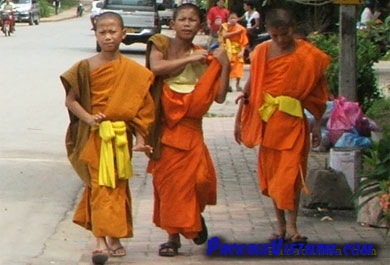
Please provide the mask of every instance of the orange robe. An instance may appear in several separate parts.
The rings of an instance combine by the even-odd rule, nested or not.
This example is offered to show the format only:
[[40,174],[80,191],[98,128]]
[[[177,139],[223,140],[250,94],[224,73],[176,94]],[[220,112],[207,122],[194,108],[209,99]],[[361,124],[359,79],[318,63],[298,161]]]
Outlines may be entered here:
[[[160,93],[160,99],[156,99],[161,107],[160,119],[156,118],[156,123],[161,123],[160,154],[159,158],[149,160],[148,171],[153,174],[154,195],[155,199],[153,220],[155,225],[165,230],[170,234],[180,233],[187,238],[195,238],[201,229],[201,222],[200,215],[206,205],[216,205],[216,176],[215,169],[203,137],[202,126],[202,118],[207,112],[214,100],[220,86],[219,76],[221,71],[221,66],[214,58],[198,81],[193,91],[188,93],[179,93],[172,90],[163,82],[151,91]],[[162,35],[156,35],[149,40],[148,48],[153,43],[166,56],[169,45],[169,38]]]
[[296,196],[297,192],[302,188],[300,168],[304,179],[306,175],[307,161],[310,144],[308,123],[306,117],[301,118],[276,110],[268,121],[264,123],[259,114],[259,109],[263,104],[265,91],[274,97],[281,96],[288,96],[299,100],[303,109],[307,109],[317,119],[321,118],[325,110],[328,97],[328,88],[324,74],[330,62],[329,57],[324,53],[306,41],[296,39],[296,49],[293,53],[270,59],[266,59],[270,46],[270,42],[266,42],[256,47],[251,56],[251,82],[249,104],[243,106],[241,121],[241,134],[244,145],[251,148],[259,144],[258,168],[260,187],[263,194],[269,196],[275,201],[278,209],[295,210]]
[[[76,64],[60,77],[67,93],[72,88],[78,97],[81,105],[91,113],[103,112],[106,116],[106,120],[115,121],[124,121],[127,125],[127,134],[129,150],[131,150],[133,133],[135,129],[145,137],[154,119],[154,103],[148,91],[153,80],[153,75],[148,69],[121,55],[119,59],[105,64],[90,72],[88,61],[84,60]],[[73,221],[83,227],[92,231],[96,237],[108,236],[121,238],[132,236],[131,200],[128,180],[119,180],[116,175],[116,188],[112,188],[98,185],[98,171],[101,139],[97,130],[92,131],[86,124],[69,112],[71,123],[68,129],[66,140],[68,156],[72,164],[86,185],[83,195],[74,215]],[[134,76],[144,78],[134,79]]]
[[[248,39],[247,35],[246,28],[237,23],[233,26],[229,26],[226,22],[221,27],[219,32],[220,36],[220,41],[224,44],[226,51],[227,49],[228,54],[231,64],[230,78],[242,78],[244,69],[244,61],[243,57],[239,58],[238,55],[248,44]],[[225,39],[221,36],[226,32],[228,33],[240,31],[241,29],[241,33]]]

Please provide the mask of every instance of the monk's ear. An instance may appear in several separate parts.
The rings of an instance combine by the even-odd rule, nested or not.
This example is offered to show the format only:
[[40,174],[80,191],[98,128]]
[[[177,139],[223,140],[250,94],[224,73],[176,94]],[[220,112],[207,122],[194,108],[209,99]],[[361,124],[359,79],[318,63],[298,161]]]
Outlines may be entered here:
[[169,22],[170,26],[170,28],[172,28],[173,30],[175,23],[175,21],[174,20],[170,20],[170,24]]
[[124,28],[122,31],[122,40],[124,40],[126,36],[126,31]]

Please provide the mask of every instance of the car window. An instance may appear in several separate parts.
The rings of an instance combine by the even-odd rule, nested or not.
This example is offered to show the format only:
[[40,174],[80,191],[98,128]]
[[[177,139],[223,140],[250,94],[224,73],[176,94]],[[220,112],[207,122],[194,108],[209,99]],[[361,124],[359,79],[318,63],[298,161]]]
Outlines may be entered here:
[[28,4],[32,1],[30,0],[14,0],[13,2],[16,4]]
[[150,6],[150,7],[154,6],[154,1],[152,0],[107,0],[106,5],[108,6],[106,7],[115,6],[122,6],[120,5],[129,6],[139,7]]

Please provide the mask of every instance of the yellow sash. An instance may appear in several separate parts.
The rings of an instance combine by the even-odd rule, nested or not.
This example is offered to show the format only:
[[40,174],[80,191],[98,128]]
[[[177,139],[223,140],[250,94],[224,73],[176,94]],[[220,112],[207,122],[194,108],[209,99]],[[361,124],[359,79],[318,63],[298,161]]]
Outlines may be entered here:
[[284,96],[272,97],[269,93],[265,93],[264,98],[264,103],[259,109],[259,113],[262,119],[266,122],[268,121],[276,109],[277,108],[281,111],[286,113],[290,115],[302,118],[303,116],[302,109],[300,101],[294,98],[288,96]]
[[115,188],[116,187],[115,178],[114,152],[113,145],[113,139],[115,144],[115,153],[118,178],[123,180],[128,179],[133,175],[126,132],[126,124],[122,121],[113,122],[109,121],[104,121],[99,126],[99,134],[102,140],[101,144],[99,168],[99,185]]

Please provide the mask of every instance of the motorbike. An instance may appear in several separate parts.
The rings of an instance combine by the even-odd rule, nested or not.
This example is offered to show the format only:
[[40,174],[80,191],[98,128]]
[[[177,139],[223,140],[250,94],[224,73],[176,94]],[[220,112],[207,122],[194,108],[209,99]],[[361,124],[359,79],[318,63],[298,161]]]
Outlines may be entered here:
[[14,16],[14,12],[9,10],[5,10],[7,11],[1,11],[1,18],[2,24],[1,29],[5,36],[10,36],[14,31],[15,20]]
[[79,18],[80,17],[82,16],[84,11],[84,7],[82,3],[79,3],[77,7],[77,10],[76,14]]
[[254,40],[252,47],[249,47],[249,49],[246,49],[244,53],[244,60],[246,64],[250,64],[250,53],[255,47],[261,43],[271,39],[270,35],[269,34],[265,32],[266,33],[262,33],[258,34]]

